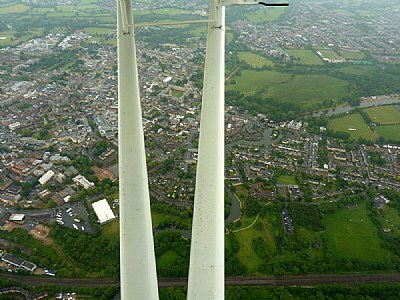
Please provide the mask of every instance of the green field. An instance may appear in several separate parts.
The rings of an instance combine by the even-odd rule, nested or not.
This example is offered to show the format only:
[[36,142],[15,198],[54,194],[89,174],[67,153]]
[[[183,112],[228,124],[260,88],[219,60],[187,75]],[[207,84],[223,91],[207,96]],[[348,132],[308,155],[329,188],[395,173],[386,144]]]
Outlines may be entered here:
[[331,59],[340,59],[340,57],[336,52],[329,50],[319,50],[319,52],[321,52],[324,58]]
[[245,94],[245,95],[249,95],[254,94],[270,86],[284,83],[286,81],[290,80],[291,75],[274,71],[258,71],[244,70],[239,77],[235,77],[236,81],[236,85],[228,85],[226,89],[236,90]]
[[353,66],[346,66],[340,67],[339,72],[349,75],[355,75],[357,76],[362,75],[366,75],[371,74],[375,71],[375,67],[371,66],[355,65],[351,65]]
[[396,141],[400,141],[400,133],[399,135],[400,129],[400,125],[387,125],[385,126],[379,126],[375,127],[375,130],[378,135],[384,138],[384,139],[388,141],[391,140]]
[[294,176],[290,175],[285,175],[287,176],[279,176],[277,179],[277,183],[280,184],[295,185],[297,184],[295,180]]
[[390,233],[388,234],[394,235],[398,237],[400,237],[400,215],[398,210],[392,207],[388,206],[387,205],[378,218],[382,226],[382,229],[390,229]]
[[306,106],[321,102],[326,99],[336,100],[348,95],[348,84],[346,81],[326,75],[295,75],[288,81],[278,85],[278,84],[271,86],[266,94],[266,97],[276,99],[285,102],[295,102]]
[[249,52],[239,52],[238,54],[239,60],[244,61],[254,68],[257,68],[265,66],[273,66],[273,65],[272,61],[269,60],[264,58],[261,56],[260,55]]
[[272,231],[272,227],[266,218],[259,218],[257,222],[261,229],[256,229],[257,226],[254,226],[246,230],[240,232],[234,233],[240,245],[240,249],[237,255],[240,262],[245,266],[247,270],[246,274],[256,274],[260,272],[259,268],[262,261],[255,253],[252,247],[252,240],[257,237],[261,236],[267,244],[270,251],[275,252],[276,248],[274,238],[271,232]]
[[345,51],[342,51],[341,54],[344,58],[349,59],[363,59],[365,58],[365,54],[362,52]]
[[358,208],[354,209],[342,208],[334,214],[327,215],[326,220],[326,238],[327,236],[329,246],[336,257],[342,259],[358,259],[361,261],[368,263],[376,263],[385,262],[389,256],[389,252],[380,246],[380,241],[378,237],[378,233],[376,228],[369,217],[366,208],[366,203],[358,203]]
[[400,109],[393,105],[388,105],[390,106],[381,106],[368,108],[363,110],[369,117],[371,121],[376,123],[380,125],[391,125],[400,124]]
[[[330,119],[328,123],[328,127],[330,130],[344,132],[349,133],[351,139],[357,139],[361,137],[365,139],[374,141],[377,137],[376,135],[365,122],[360,114],[356,113],[357,114],[352,114],[346,115],[342,117],[334,118]],[[352,131],[348,129],[357,129]]]
[[83,29],[84,32],[91,35],[108,35],[115,29],[110,28],[92,27],[88,27]]
[[246,13],[246,16],[248,20],[252,23],[259,23],[272,22],[278,20],[283,13],[285,12],[285,8],[282,7],[278,8],[273,8],[265,9],[261,6],[257,11],[253,12]]
[[115,220],[102,226],[102,236],[110,240],[119,241],[119,221],[117,220]]
[[29,7],[23,4],[17,4],[15,5],[5,7],[1,7],[0,12],[0,14],[17,13],[22,13],[27,11]]
[[300,60],[296,61],[298,60],[295,61],[301,63],[299,64],[318,65],[323,65],[323,63],[321,59],[315,54],[313,50],[287,50],[286,52],[292,57],[296,59],[297,58]]
[[348,95],[348,82],[328,75],[295,75],[273,71],[260,71],[244,70],[240,76],[235,77],[236,84],[227,84],[227,90],[236,90],[248,96],[249,95],[261,94],[265,98],[272,98],[284,102],[295,102],[302,105],[308,106],[316,103],[320,103],[326,99],[336,100]]

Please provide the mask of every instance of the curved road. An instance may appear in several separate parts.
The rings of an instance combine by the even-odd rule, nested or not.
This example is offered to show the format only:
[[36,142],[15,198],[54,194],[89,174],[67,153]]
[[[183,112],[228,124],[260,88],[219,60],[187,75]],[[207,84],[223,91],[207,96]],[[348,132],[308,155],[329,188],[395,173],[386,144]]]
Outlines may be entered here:
[[[225,277],[225,286],[313,286],[323,284],[355,284],[378,283],[400,283],[400,274],[363,274],[331,275],[322,274],[320,275],[308,275],[278,276],[254,276],[232,277]],[[104,278],[94,279],[82,278],[78,279],[74,278],[58,278],[44,277],[24,276],[4,273],[0,275],[0,279],[6,278],[16,280],[23,284],[36,285],[36,286],[43,285],[71,286],[76,287],[99,287],[119,285],[119,281],[114,279]],[[182,287],[187,285],[187,278],[159,278],[159,288],[172,287]]]

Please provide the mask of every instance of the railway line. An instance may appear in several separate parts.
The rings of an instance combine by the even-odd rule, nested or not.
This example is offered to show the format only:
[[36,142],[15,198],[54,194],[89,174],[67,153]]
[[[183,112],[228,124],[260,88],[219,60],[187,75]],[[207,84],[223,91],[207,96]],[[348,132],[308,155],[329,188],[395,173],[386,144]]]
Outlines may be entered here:
[[[349,285],[354,284],[389,283],[400,283],[400,274],[348,274],[344,275],[330,274],[322,274],[318,275],[304,275],[282,276],[255,276],[225,277],[225,286],[288,286],[311,287],[323,284],[345,284]],[[118,286],[120,281],[110,278],[100,278],[96,279],[90,278],[54,278],[46,277],[24,276],[20,275],[4,273],[0,275],[0,279],[13,279],[23,284],[39,286],[44,285],[69,286],[74,287],[93,287]],[[182,287],[187,285],[187,278],[160,278],[158,282],[159,288],[174,287]]]

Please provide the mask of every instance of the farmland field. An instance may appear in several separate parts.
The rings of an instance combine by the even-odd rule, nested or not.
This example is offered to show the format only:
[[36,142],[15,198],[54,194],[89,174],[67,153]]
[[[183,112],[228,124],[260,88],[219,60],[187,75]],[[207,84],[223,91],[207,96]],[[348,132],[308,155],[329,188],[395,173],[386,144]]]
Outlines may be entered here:
[[273,66],[273,65],[272,61],[269,60],[264,58],[261,56],[260,55],[249,52],[240,52],[239,51],[238,56],[241,61],[244,61],[250,65],[255,68],[266,66]]
[[381,106],[364,109],[364,112],[368,115],[372,122],[376,123],[380,125],[389,125],[400,124],[400,109],[393,105],[388,105],[390,106]]
[[327,215],[326,220],[326,238],[327,236],[329,246],[336,257],[342,259],[358,259],[367,263],[374,263],[385,262],[390,254],[389,252],[381,247],[377,230],[368,215],[365,202],[361,202],[356,209],[342,208],[334,214]]
[[295,58],[299,58],[299,63],[302,64],[319,65],[323,65],[323,63],[321,59],[311,50],[287,50],[286,52],[291,56]]
[[400,141],[400,125],[387,125],[385,126],[379,126],[375,127],[375,130],[378,135],[382,137],[387,141],[393,140],[394,141]]
[[[351,139],[355,139],[362,138],[369,140],[375,140],[377,136],[369,127],[365,122],[361,115],[357,113],[351,114],[341,117],[330,119],[328,123],[328,127],[330,130],[344,132],[349,133]],[[356,129],[354,130],[348,130],[350,129]]]

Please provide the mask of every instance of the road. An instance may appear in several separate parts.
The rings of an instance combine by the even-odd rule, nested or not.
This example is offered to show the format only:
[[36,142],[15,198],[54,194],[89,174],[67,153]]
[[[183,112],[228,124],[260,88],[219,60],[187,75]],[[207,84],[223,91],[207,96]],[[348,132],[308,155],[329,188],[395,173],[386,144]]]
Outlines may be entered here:
[[[356,284],[379,283],[400,283],[400,274],[358,274],[336,275],[332,274],[328,275],[304,275],[282,276],[254,276],[232,277],[225,277],[225,286],[313,286],[323,284]],[[5,278],[17,280],[21,283],[38,286],[43,285],[69,286],[74,287],[99,287],[120,285],[118,280],[105,278],[94,279],[82,278],[78,279],[74,278],[61,278],[45,277],[23,276],[19,275],[2,273],[0,276],[0,280]],[[159,278],[159,288],[172,287],[182,287],[187,285],[187,278]]]

